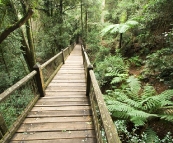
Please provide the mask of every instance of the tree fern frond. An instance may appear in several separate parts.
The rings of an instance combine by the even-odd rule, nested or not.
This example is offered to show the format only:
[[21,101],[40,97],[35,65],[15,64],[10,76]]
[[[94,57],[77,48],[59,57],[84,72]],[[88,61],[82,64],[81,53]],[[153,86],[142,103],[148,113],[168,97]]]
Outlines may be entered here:
[[133,76],[130,76],[127,80],[128,83],[132,92],[137,95],[139,91],[141,88],[141,84],[139,80]]
[[148,130],[147,128],[145,132],[146,134],[146,142],[149,143],[154,143],[156,138],[157,137],[156,132],[155,133],[152,129],[148,128]]
[[144,89],[141,95],[142,99],[144,99],[148,97],[150,97],[156,95],[156,91],[154,87],[149,85],[145,85],[147,86],[144,86]]
[[141,108],[146,111],[150,112],[154,110],[157,110],[160,106],[161,108],[161,103],[159,99],[155,98],[154,99],[154,95],[153,97],[149,97],[144,100],[140,102]]
[[119,83],[123,81],[123,78],[121,77],[114,77],[111,82],[111,84],[114,84]]
[[115,24],[113,24],[106,26],[101,32],[102,37],[103,36],[109,31],[115,27],[116,27]]
[[159,117],[155,114],[152,114],[144,112],[145,111],[136,110],[133,110],[127,114],[130,115],[132,117],[138,117],[146,119],[150,117],[150,118],[155,117]]
[[161,100],[164,99],[170,100],[173,96],[173,90],[167,90],[158,95]]
[[143,126],[145,124],[146,120],[145,118],[137,117],[132,117],[131,119],[130,117],[130,121],[132,121],[135,125],[136,126]]
[[168,121],[173,122],[173,115],[159,115],[161,119],[167,120]]
[[124,112],[118,111],[114,111],[112,115],[114,117],[124,119],[128,119],[129,117],[129,115]]
[[139,103],[131,99],[126,95],[122,93],[117,97],[117,100],[123,103],[126,103],[127,105],[131,105],[132,107],[139,108],[140,104],[139,106]]

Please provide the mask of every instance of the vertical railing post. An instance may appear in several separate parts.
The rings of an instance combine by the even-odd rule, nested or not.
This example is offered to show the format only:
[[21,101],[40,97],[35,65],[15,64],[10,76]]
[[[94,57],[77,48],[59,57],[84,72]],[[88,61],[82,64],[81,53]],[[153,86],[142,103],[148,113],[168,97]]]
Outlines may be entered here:
[[32,68],[37,71],[36,78],[36,82],[38,90],[38,92],[39,92],[41,97],[44,97],[45,95],[44,87],[44,83],[42,73],[41,65],[38,63]]
[[0,112],[0,139],[2,139],[4,135],[5,135],[8,130],[8,129],[5,123],[3,116],[2,116]]
[[64,54],[64,50],[62,48],[61,52],[62,50],[62,56],[63,64],[65,64],[65,59]]
[[70,51],[70,46],[68,46],[68,50],[69,56],[71,52]]
[[91,79],[89,71],[92,70],[93,70],[93,66],[91,64],[87,66],[87,81],[86,92],[86,96],[89,96],[91,84]]
[[85,52],[81,44],[81,48],[83,60],[83,66],[85,62],[85,57],[84,52]]

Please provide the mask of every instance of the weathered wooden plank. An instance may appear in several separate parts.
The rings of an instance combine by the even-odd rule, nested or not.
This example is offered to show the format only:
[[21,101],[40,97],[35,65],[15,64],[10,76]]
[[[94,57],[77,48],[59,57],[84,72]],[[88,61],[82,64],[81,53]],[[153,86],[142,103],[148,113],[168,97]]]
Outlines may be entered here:
[[24,124],[21,125],[17,132],[37,132],[40,131],[38,132],[50,131],[48,132],[55,131],[62,131],[71,130],[69,131],[74,130],[85,130],[92,129],[90,130],[94,129],[92,122],[75,122],[71,123],[65,122],[66,123],[61,124],[63,123],[42,123]]
[[89,102],[89,101],[88,97],[84,97],[80,98],[72,97],[68,98],[70,97],[66,98],[68,97],[58,98],[59,97],[55,98],[42,98],[36,103],[41,103],[45,102],[49,101],[47,102],[54,101],[59,102],[57,101],[62,102]]
[[60,70],[57,75],[61,74],[62,73],[69,74],[69,73],[73,75],[73,73],[76,74],[84,74],[85,71],[83,70]]
[[24,133],[18,133],[14,136],[12,140],[15,141],[19,141],[26,140],[24,141],[40,140],[38,139],[43,140],[58,139],[64,138],[68,139],[77,138],[81,138],[85,137],[90,138],[94,138],[95,136],[95,134],[93,130],[87,130],[85,131],[72,131],[56,132],[31,132],[23,134]]
[[66,86],[67,87],[72,86],[76,86],[80,87],[81,86],[85,86],[86,88],[86,83],[85,82],[81,83],[75,82],[77,83],[71,82],[70,83],[68,82],[64,83],[66,82],[62,83],[56,82],[58,83],[53,82],[51,83],[50,83],[48,87],[51,86],[58,86],[56,87],[62,86],[60,87]]
[[91,104],[87,101],[80,101],[74,102],[76,101],[73,102],[71,102],[67,101],[69,102],[61,101],[62,102],[58,101],[48,101],[46,102],[39,102],[34,106],[39,107],[55,107],[70,106],[80,106],[85,105],[89,105]]
[[66,82],[71,83],[86,83],[85,80],[86,79],[54,79],[53,78],[52,83],[56,82],[57,84],[57,82],[62,83],[68,83]]
[[49,96],[57,96],[61,97],[59,96],[63,97],[61,96],[66,97],[81,97],[79,96],[84,97],[86,94],[86,92],[82,91],[75,91],[71,92],[67,91],[46,91],[46,95],[45,93],[46,96],[44,97]]
[[80,117],[50,117],[36,118],[26,118],[23,123],[49,123],[53,122],[51,123],[56,122],[90,122],[92,121],[92,117],[90,116],[82,116]]
[[82,87],[76,87],[78,86],[74,87],[64,87],[66,86],[62,87],[51,86],[47,87],[46,91],[85,91],[86,89],[87,88],[80,86]]
[[40,107],[34,106],[31,111],[44,111],[48,110],[52,111],[50,110],[61,111],[66,111],[64,110],[68,111],[72,111],[73,109],[73,111],[82,110],[88,110],[92,108],[89,106],[71,106],[65,107],[67,106],[63,107],[55,107],[57,106],[53,107]]
[[64,110],[63,112],[61,111],[53,111],[49,110],[51,111],[47,110],[49,111],[31,111],[28,115],[27,117],[38,117],[36,118],[45,117],[70,117],[83,116],[87,116],[89,115],[90,117],[91,113],[91,110],[84,110],[86,111],[82,110],[70,110],[72,111],[68,110]]
[[[59,139],[45,140],[35,140],[27,141],[27,143],[96,143],[97,142],[95,138],[87,138],[83,137],[85,138],[73,139],[74,138],[70,139]],[[19,143],[19,141],[12,141],[9,143]],[[21,143],[22,141],[22,143],[26,141],[22,140]]]

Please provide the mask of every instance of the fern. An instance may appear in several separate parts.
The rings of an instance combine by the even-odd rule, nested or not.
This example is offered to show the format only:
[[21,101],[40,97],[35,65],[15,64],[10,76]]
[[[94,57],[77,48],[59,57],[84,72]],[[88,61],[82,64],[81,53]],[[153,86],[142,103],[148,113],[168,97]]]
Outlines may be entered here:
[[136,96],[141,88],[141,85],[139,80],[133,76],[130,76],[127,80],[127,81],[132,92],[133,92]]
[[145,131],[146,135],[146,142],[149,143],[154,143],[156,138],[157,138],[157,136],[155,132],[151,129],[150,128]]

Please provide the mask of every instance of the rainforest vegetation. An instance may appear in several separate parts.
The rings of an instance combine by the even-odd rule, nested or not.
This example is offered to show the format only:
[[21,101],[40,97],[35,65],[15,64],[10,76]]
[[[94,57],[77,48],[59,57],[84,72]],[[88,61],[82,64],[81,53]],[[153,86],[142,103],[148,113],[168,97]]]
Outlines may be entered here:
[[[89,55],[91,60],[108,109],[117,128],[121,141],[125,143],[149,143],[153,142],[160,143],[169,143],[173,142],[173,51],[173,0],[0,0],[0,93],[1,93],[32,71],[33,67],[37,62],[43,63],[73,42],[79,42],[82,40],[86,50]],[[12,97],[0,105],[0,111],[4,116],[8,126],[11,126],[23,109],[33,97],[33,88],[28,88],[30,85],[16,91]],[[18,98],[24,95],[29,95],[24,98]]]

